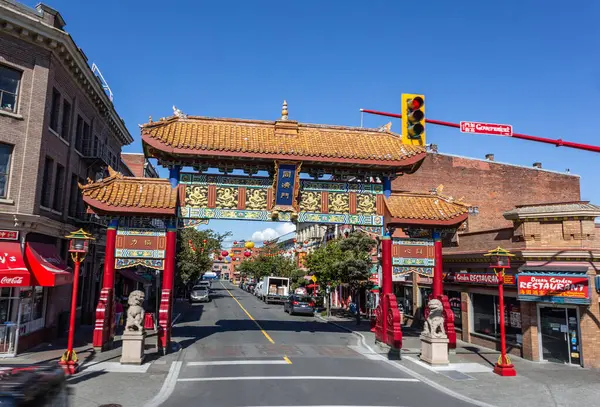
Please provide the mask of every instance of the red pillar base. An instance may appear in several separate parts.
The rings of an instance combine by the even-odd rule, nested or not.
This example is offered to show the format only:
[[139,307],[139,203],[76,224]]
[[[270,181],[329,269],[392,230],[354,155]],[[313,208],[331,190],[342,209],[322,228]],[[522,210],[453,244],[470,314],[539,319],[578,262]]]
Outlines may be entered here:
[[65,373],[65,375],[69,376],[74,374],[78,372],[79,368],[79,366],[78,362],[70,361],[72,362],[68,362],[58,361],[59,365],[63,368],[63,370]]
[[376,319],[375,332],[376,340],[386,344],[396,351],[400,351],[402,347],[402,335],[400,314],[395,295],[391,294],[384,294],[382,298],[381,302],[376,311]]
[[444,328],[446,332],[449,341],[448,346],[449,349],[456,349],[457,335],[455,328],[454,319],[454,313],[451,308],[449,302],[447,295],[441,295],[438,299],[442,302],[443,308],[444,324]]
[[172,310],[172,294],[170,289],[163,289],[161,295],[161,302],[159,311],[158,332],[158,343],[164,354],[167,353],[169,349],[171,340],[171,332]]
[[516,376],[516,371],[513,364],[506,364],[502,365],[498,363],[496,363],[493,370],[497,375],[510,377],[512,376]]
[[96,310],[96,317],[93,335],[93,346],[95,351],[102,352],[112,348],[112,344],[114,336],[114,326],[113,299],[113,288],[103,288],[101,291],[99,301]]

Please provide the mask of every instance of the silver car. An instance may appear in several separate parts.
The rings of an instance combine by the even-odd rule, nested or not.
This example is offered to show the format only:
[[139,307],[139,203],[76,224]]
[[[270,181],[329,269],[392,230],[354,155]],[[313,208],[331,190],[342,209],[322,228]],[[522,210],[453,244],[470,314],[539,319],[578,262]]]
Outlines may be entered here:
[[199,302],[209,302],[210,300],[210,295],[208,287],[204,285],[200,286],[194,286],[190,294],[189,301],[190,303]]

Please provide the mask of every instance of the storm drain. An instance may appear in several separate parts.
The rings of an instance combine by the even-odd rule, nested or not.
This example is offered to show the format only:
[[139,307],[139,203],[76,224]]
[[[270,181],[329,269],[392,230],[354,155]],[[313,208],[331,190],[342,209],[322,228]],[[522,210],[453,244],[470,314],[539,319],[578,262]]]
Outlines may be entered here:
[[471,380],[477,380],[473,377],[458,371],[454,370],[448,370],[446,371],[440,371],[441,374],[451,379],[456,381]]

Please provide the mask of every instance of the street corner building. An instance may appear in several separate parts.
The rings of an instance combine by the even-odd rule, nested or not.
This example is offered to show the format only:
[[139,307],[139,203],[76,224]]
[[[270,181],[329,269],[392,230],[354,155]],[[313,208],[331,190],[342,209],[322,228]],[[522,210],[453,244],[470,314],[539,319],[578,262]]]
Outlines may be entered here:
[[59,12],[43,4],[33,9],[12,1],[0,0],[0,356],[10,356],[41,343],[66,334],[73,276],[68,264],[66,234],[81,227],[97,236],[82,267],[77,307],[78,323],[92,324],[104,256],[104,223],[87,213],[77,184],[103,176],[109,165],[117,170],[124,169],[120,159],[121,147],[134,141],[88,63],[86,56],[65,30],[65,22]]
[[596,368],[600,367],[600,350],[597,345],[597,339],[600,335],[600,306],[599,302],[600,278],[597,272],[600,255],[600,229],[594,223],[596,217],[600,216],[600,207],[586,202],[579,201],[553,204],[521,205],[504,213],[504,218],[512,222],[512,226],[462,235],[458,246],[446,248],[444,254],[444,274],[445,288],[455,315],[455,324],[464,341],[490,347],[497,347],[499,335],[498,278],[489,268],[483,250],[477,249],[486,246],[501,246],[516,255],[505,277],[504,305],[505,325],[510,352],[530,360],[563,363]]

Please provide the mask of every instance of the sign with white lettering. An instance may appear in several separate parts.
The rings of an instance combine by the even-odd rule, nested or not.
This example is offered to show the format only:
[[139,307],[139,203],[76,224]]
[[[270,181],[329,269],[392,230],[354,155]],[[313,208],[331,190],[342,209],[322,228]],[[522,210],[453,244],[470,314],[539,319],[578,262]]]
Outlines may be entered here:
[[586,304],[590,304],[589,283],[589,279],[586,275],[552,274],[520,274],[517,276],[518,290],[518,299],[521,301],[536,301],[556,303],[563,303]]
[[460,121],[460,131],[463,133],[468,133],[483,134],[503,136],[507,136],[509,137],[513,135],[512,125],[501,124],[487,123],[476,122],[466,121]]
[[19,232],[18,231],[6,230],[0,230],[0,240],[6,240],[17,241],[19,236]]
[[[495,273],[472,273],[466,272],[464,273],[449,273],[444,276],[444,281],[451,283],[482,284],[481,285],[498,285],[498,279]],[[515,285],[515,276],[507,273],[504,277],[504,285]]]

